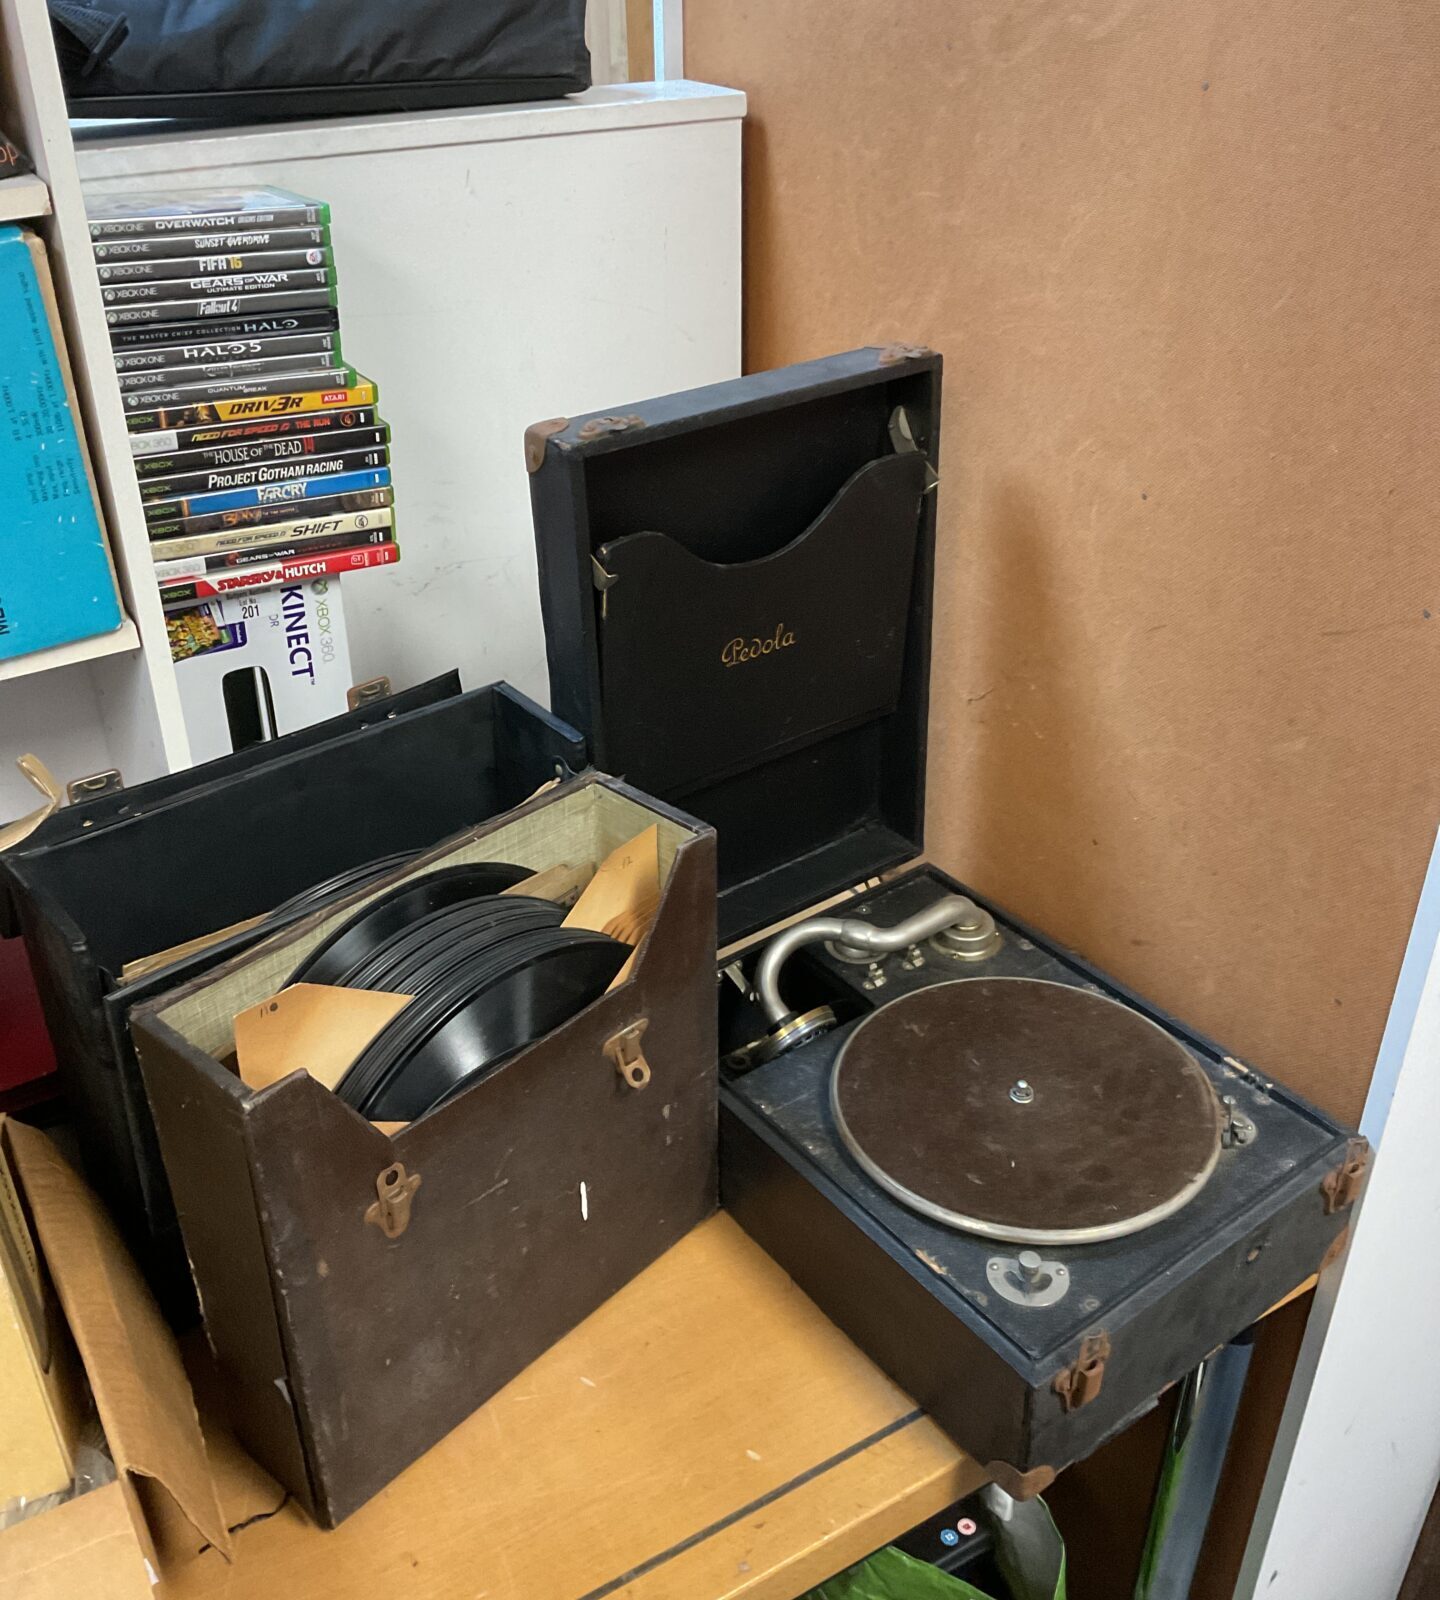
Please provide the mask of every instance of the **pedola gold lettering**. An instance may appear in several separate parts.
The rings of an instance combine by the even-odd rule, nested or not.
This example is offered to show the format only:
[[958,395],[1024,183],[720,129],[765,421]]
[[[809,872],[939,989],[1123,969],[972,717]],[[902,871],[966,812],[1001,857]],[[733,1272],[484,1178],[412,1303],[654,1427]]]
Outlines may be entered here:
[[795,634],[782,625],[778,624],[773,636],[763,639],[738,637],[726,643],[721,656],[722,663],[726,668],[757,659],[796,644]]

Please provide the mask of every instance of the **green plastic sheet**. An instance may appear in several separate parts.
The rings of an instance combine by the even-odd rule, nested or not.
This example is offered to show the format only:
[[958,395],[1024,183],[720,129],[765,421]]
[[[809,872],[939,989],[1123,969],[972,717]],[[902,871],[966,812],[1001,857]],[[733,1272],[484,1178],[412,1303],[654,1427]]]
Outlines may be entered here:
[[980,1590],[890,1546],[812,1590],[803,1600],[993,1600]]

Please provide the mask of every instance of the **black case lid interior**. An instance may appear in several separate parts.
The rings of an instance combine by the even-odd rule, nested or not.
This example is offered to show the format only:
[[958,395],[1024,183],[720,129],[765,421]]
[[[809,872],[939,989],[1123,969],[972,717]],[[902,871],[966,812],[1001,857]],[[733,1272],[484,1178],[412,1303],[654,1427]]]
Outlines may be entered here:
[[0,887],[7,873],[37,895],[113,981],[127,962],[269,911],[282,901],[347,869],[400,850],[423,847],[520,803],[546,777],[567,775],[584,761],[580,737],[504,683],[462,693],[454,673],[324,722],[197,767],[63,809],[7,856]]
[[720,936],[725,944],[916,855],[922,844],[941,361],[934,353],[894,347],[865,349],[568,421],[531,454],[532,489],[553,707],[588,735],[594,764],[716,825],[719,834]]

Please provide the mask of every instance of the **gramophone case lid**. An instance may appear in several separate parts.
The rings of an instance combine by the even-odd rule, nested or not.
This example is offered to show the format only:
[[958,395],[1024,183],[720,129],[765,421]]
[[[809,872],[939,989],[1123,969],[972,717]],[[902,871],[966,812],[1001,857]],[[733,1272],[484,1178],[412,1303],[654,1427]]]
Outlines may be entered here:
[[868,348],[581,417],[536,424],[526,436],[553,710],[587,735],[593,763],[713,824],[719,832],[719,933],[723,945],[916,855],[922,850],[941,358],[931,351],[895,346]]

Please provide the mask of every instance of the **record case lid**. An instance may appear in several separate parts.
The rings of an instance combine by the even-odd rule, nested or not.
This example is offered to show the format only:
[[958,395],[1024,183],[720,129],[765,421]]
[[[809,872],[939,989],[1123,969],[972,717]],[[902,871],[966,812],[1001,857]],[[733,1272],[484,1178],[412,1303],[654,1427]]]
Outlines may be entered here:
[[941,357],[920,347],[872,347],[529,429],[526,440],[553,710],[587,736],[594,764],[716,825],[719,835],[720,931],[722,946],[911,858],[922,849]]

